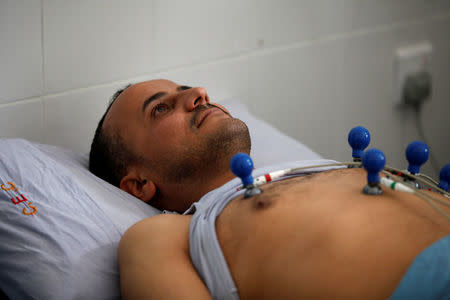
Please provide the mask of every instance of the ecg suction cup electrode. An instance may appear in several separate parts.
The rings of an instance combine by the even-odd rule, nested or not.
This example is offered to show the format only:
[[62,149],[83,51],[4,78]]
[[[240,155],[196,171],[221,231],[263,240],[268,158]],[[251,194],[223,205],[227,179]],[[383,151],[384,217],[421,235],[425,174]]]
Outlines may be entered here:
[[[350,131],[348,135],[348,142],[352,149],[352,153],[353,161],[356,162],[361,162],[362,157],[364,153],[365,148],[366,149],[370,142],[370,135],[369,131],[365,128],[361,126],[357,126],[350,130]],[[348,166],[351,167],[356,167],[354,166]]]
[[254,180],[252,175],[253,167],[253,162],[249,155],[242,153],[238,153],[231,158],[230,164],[230,168],[233,173],[242,180],[242,184],[246,190],[244,194],[244,198],[248,198],[258,194],[262,194],[262,190],[260,188],[253,184]]
[[381,186],[380,188],[379,184],[380,180],[379,173],[385,166],[385,157],[382,151],[374,148],[366,151],[363,156],[362,163],[364,167],[367,172],[367,178],[368,184],[364,187],[363,192],[368,195],[378,195],[382,194]]

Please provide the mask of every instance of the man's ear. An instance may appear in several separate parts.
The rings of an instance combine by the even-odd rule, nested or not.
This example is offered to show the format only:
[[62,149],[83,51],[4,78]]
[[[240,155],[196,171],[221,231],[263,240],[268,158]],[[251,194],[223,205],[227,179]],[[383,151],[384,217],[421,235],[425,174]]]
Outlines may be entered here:
[[132,172],[130,172],[121,179],[120,185],[120,189],[121,189],[133,195],[141,200],[145,202],[149,202],[153,198],[156,193],[156,187],[154,183],[150,180],[141,178]]

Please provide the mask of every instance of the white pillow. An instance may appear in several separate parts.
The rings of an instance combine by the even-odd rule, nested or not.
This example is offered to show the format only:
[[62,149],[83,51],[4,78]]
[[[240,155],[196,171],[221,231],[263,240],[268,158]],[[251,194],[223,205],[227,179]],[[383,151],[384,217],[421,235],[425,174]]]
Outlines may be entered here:
[[[75,153],[55,146],[43,145],[19,139],[0,139],[0,288],[12,299],[120,299],[118,263],[116,251],[118,243],[125,230],[140,220],[160,213],[158,210],[98,178],[87,170],[88,156]],[[312,160],[322,158],[305,146],[251,115],[244,105],[235,100],[221,102],[235,116],[246,122],[249,128],[252,140],[252,155],[256,168],[276,163],[294,160]]]
[[87,170],[87,157],[56,147],[38,144],[18,139],[1,139],[0,144],[0,287],[11,299],[120,299],[118,266],[116,253],[118,242],[125,230],[138,221],[159,213],[156,209],[96,177]]

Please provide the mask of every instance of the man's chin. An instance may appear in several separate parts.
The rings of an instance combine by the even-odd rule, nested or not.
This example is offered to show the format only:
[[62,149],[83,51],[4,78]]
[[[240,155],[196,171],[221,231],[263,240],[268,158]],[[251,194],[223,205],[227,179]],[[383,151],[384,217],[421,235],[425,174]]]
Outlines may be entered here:
[[210,139],[208,147],[209,149],[213,149],[220,153],[225,157],[231,156],[239,152],[250,153],[251,143],[249,131],[247,126],[244,122],[239,119],[233,118],[223,119],[220,127],[216,129]]
[[248,129],[245,123],[238,119],[232,118],[228,118],[222,120],[213,126],[206,128],[198,133],[194,143],[191,142],[183,147],[184,151],[180,152],[176,155],[171,156],[173,160],[164,167],[164,177],[167,182],[178,183],[193,181],[204,176],[210,177],[229,171],[229,162],[232,156],[239,152],[250,153],[250,137]]

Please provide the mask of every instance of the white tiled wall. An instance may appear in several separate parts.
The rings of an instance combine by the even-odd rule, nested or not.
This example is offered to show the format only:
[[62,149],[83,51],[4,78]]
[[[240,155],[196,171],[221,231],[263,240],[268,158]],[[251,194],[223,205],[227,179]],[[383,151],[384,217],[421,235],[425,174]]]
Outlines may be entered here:
[[12,104],[2,105],[0,109],[0,123],[1,137],[15,138],[18,137],[23,138],[37,142],[42,142],[44,137],[43,116],[43,110],[42,103],[39,98],[30,99],[22,101]]
[[145,0],[112,1],[108,0],[89,0],[73,1],[43,0],[43,38],[45,87],[47,93],[63,91],[124,79],[145,73],[149,73],[154,70],[153,63],[154,56],[153,45],[152,2]]
[[92,138],[94,135],[95,129],[108,104],[111,97],[111,92],[127,85],[125,83],[116,83],[108,85],[102,86],[97,86],[93,88],[82,89],[67,93],[57,95],[43,96],[44,110],[44,126],[45,130],[44,143],[49,144],[66,147],[76,151],[85,153],[89,151]]
[[41,22],[41,5],[39,1],[16,0],[0,0],[0,104],[41,95],[43,82],[42,71]]
[[243,99],[254,113],[325,156],[346,161],[349,155],[346,139],[347,131],[356,124],[364,124],[371,129],[373,145],[384,150],[392,164],[402,166],[404,149],[408,142],[418,137],[412,112],[392,108],[394,52],[397,47],[425,40],[432,42],[433,98],[423,106],[422,120],[432,149],[441,164],[450,161],[450,30],[450,0],[279,0],[216,0],[133,0],[127,1],[109,0],[0,0],[0,136],[15,136],[67,147],[82,152],[88,151],[94,129],[113,92],[127,83],[156,78],[166,78],[192,85],[201,85],[207,88],[212,99],[219,100],[231,97]]

